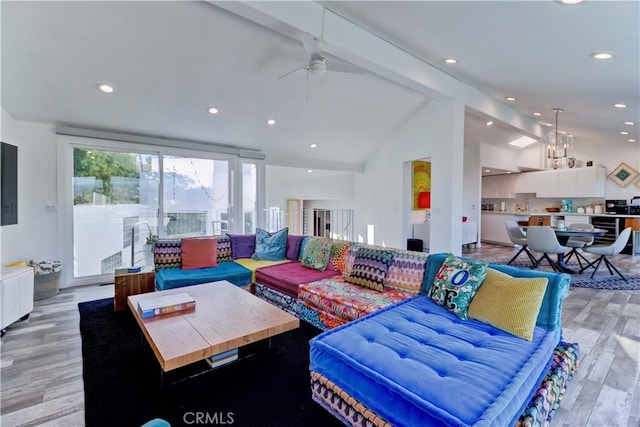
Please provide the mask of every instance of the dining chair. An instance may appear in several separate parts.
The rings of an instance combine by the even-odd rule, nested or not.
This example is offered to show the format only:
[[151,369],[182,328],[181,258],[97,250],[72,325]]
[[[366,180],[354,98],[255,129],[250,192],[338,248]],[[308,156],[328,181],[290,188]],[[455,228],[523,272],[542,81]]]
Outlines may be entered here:
[[580,273],[595,265],[595,268],[591,275],[592,280],[603,260],[611,275],[614,275],[612,268],[626,283],[627,280],[620,272],[607,258],[607,256],[617,255],[623,250],[629,239],[631,232],[631,227],[627,227],[621,232],[613,243],[609,245],[594,245],[583,248],[583,251],[594,254],[599,255],[599,258],[590,263],[582,269],[581,268]]
[[[565,261],[567,264],[573,255],[575,255],[581,270],[583,267],[582,260],[589,265],[590,261],[576,249],[581,249],[593,244],[594,240],[594,236],[571,236],[564,245],[572,249],[570,251],[566,256]],[[569,231],[592,231],[595,227],[589,223],[575,223],[569,225]]]
[[550,216],[543,216],[533,215],[529,217],[528,227],[529,226],[550,226],[551,224],[551,220]]
[[530,250],[543,253],[543,254],[534,264],[533,268],[537,268],[543,260],[547,260],[553,270],[562,272],[563,270],[558,264],[549,257],[549,254],[564,254],[568,249],[567,247],[560,244],[554,230],[550,227],[546,226],[527,227],[527,245]]
[[520,245],[521,249],[515,254],[507,264],[509,265],[523,252],[525,252],[533,265],[536,263],[536,260],[532,253],[528,250],[527,243],[527,237],[518,224],[514,221],[505,221],[505,224],[509,238],[514,245]]

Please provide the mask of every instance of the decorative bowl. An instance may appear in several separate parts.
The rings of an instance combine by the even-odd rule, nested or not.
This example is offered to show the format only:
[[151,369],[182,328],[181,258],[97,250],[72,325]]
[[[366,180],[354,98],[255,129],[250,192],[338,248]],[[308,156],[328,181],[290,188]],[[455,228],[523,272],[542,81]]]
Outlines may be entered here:
[[560,208],[547,207],[546,210],[548,212],[560,212]]

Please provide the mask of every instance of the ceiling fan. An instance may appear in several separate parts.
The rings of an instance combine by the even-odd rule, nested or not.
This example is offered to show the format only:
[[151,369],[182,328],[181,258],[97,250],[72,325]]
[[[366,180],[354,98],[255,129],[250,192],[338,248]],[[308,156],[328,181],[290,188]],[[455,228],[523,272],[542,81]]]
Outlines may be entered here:
[[322,40],[315,38],[309,34],[303,34],[302,41],[305,49],[309,58],[308,63],[302,66],[288,72],[278,77],[280,79],[300,70],[304,69],[313,74],[323,74],[328,71],[332,71],[355,74],[364,74],[365,69],[360,67],[338,59],[337,58],[327,59],[324,55],[320,47]]

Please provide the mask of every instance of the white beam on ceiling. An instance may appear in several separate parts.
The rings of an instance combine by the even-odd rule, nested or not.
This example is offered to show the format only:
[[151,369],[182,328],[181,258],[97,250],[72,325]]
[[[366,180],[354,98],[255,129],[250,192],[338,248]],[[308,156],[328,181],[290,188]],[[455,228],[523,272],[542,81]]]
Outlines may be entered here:
[[541,126],[532,118],[522,115],[505,103],[492,98],[473,87],[453,77],[414,55],[396,46],[355,23],[344,18],[316,3],[308,1],[298,2],[275,1],[269,2],[209,1],[214,5],[300,41],[302,32],[323,39],[323,51],[355,64],[383,77],[434,98],[449,98],[461,101],[467,106],[512,126],[531,136],[540,137],[544,134]]

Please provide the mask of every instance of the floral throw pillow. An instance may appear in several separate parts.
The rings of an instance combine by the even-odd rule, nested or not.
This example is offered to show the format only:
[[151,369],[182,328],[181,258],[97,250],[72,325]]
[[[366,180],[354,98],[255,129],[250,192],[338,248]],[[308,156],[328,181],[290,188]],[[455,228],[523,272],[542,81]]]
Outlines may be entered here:
[[332,244],[332,240],[328,238],[316,237],[312,237],[308,241],[304,249],[303,257],[300,264],[304,267],[322,271],[326,270],[331,251]]
[[475,294],[485,278],[488,264],[485,262],[466,260],[461,259],[450,253],[445,260],[442,266],[436,275],[431,291],[431,298],[438,304],[446,308],[460,318],[464,320],[468,319],[468,307]]

